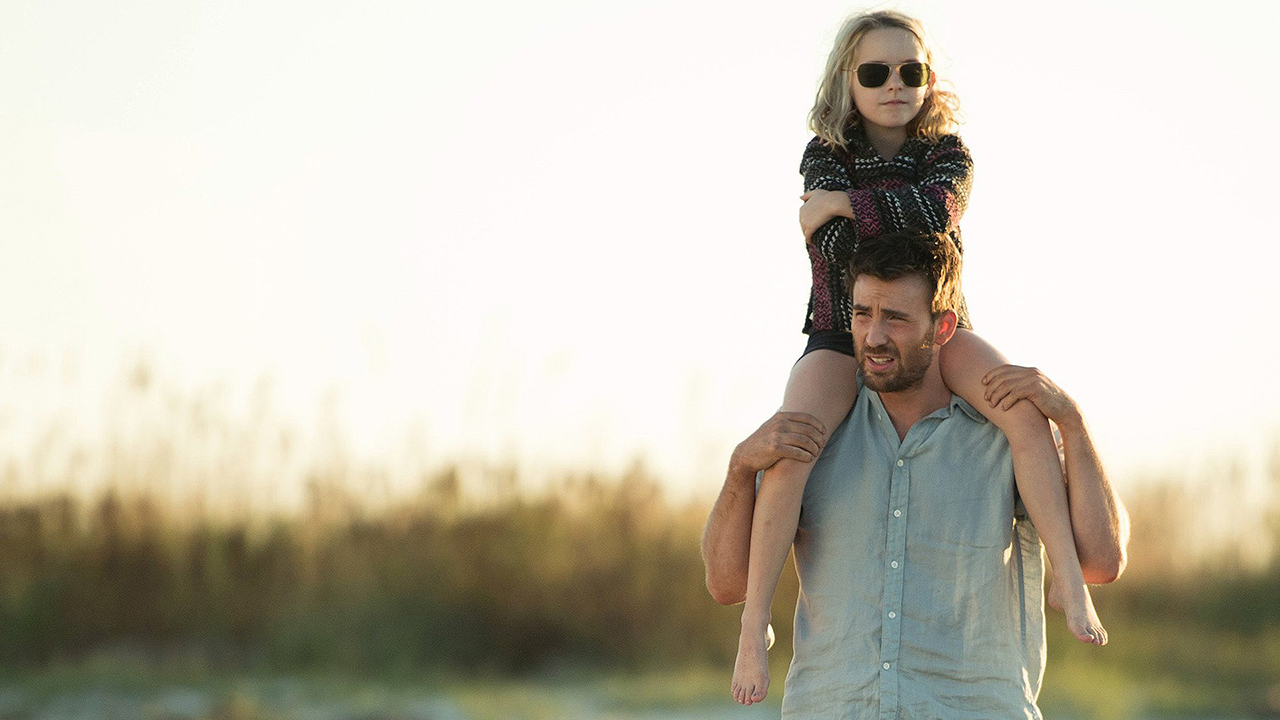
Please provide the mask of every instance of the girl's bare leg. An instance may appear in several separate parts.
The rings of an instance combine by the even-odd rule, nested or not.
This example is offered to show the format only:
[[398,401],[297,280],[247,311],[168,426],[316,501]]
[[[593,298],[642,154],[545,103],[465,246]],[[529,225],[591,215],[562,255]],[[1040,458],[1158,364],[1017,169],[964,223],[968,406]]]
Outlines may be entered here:
[[[781,571],[796,534],[802,495],[813,464],[784,459],[765,471],[756,500],[751,533],[747,588],[737,657],[732,682],[732,694],[738,702],[748,706],[765,698],[769,684],[766,635],[772,601]],[[855,359],[832,350],[815,350],[803,356],[793,367],[781,409],[785,412],[804,412],[817,417],[830,435],[850,411],[857,393]]]
[[998,426],[1006,435],[1010,444],[1017,486],[1026,509],[1044,544],[1053,567],[1055,595],[1060,597],[1070,630],[1080,641],[1102,645],[1107,642],[1106,632],[1099,620],[1083,578],[1072,532],[1065,484],[1057,450],[1047,420],[1031,402],[1018,402],[1007,410],[992,406],[985,400],[982,379],[987,372],[1007,362],[999,352],[971,331],[959,329],[940,353],[941,370],[947,386]]

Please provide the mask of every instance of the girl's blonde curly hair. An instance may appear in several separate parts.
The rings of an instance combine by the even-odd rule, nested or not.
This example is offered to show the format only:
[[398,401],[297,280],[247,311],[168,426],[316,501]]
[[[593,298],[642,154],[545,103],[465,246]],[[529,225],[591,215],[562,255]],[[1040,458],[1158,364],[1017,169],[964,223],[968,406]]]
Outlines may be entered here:
[[[902,29],[912,34],[925,54],[925,61],[933,68],[932,52],[926,41],[923,26],[918,20],[894,11],[877,11],[855,15],[842,26],[828,60],[809,120],[809,128],[827,144],[842,149],[847,149],[847,131],[859,123],[860,118],[853,100],[851,86],[855,75],[854,55],[860,41],[870,31],[886,28]],[[936,82],[926,96],[921,110],[906,127],[908,137],[923,137],[936,140],[943,135],[953,132],[959,121],[959,103],[955,93],[939,88]]]

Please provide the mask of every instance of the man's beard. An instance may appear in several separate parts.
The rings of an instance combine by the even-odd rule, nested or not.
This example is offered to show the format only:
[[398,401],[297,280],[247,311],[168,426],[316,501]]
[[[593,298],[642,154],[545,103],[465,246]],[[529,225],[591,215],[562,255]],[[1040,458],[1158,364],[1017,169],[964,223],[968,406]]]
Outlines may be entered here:
[[[904,356],[900,356],[896,348],[889,344],[873,347],[856,348],[856,353],[864,384],[867,388],[877,392],[888,393],[903,391],[919,384],[928,371],[933,361],[933,352],[935,345],[932,333],[927,333],[921,342],[909,348]],[[874,373],[868,370],[866,360],[867,354],[892,357],[895,361],[894,366],[896,370],[890,374]]]

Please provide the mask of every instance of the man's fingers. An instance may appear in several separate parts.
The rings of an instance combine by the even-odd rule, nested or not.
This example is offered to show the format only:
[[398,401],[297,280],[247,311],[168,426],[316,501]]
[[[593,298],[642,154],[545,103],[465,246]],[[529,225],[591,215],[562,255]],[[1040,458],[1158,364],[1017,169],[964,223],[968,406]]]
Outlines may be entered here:
[[793,457],[793,451],[797,450],[805,453],[810,459],[820,453],[822,448],[821,438],[813,437],[811,428],[809,433],[801,432],[781,432],[774,438],[773,447],[773,453],[780,457]]
[[820,452],[825,443],[825,438],[813,428],[807,425],[800,425],[796,424],[789,428],[781,429],[779,433],[779,441],[783,444],[796,446],[812,451],[815,455]]
[[804,450],[814,456],[820,453],[823,445],[820,438],[816,438],[804,433],[793,433],[785,437],[785,441],[788,446],[796,447]]
[[993,401],[993,407],[997,401],[1004,410],[1009,409],[1020,400],[1028,399],[1035,404],[1034,392],[1035,388],[1034,383],[1029,383],[1025,380],[1021,381],[1005,381],[1001,383],[1001,393],[998,400]]
[[1005,379],[999,379],[988,387],[987,398],[992,407],[1002,406],[1005,410],[1018,400],[1026,397],[1026,393],[1021,391],[1017,382]]
[[1009,364],[1005,364],[992,369],[982,378],[981,382],[986,385],[991,385],[996,384],[1003,380],[1012,378],[1016,380],[1025,376],[1043,376],[1037,369]]
[[991,407],[995,407],[1008,395],[1008,391],[1003,384],[1001,384],[989,390],[986,398]]
[[981,382],[986,385],[990,386],[998,384],[1006,379],[1012,374],[1016,374],[1018,370],[1017,366],[1007,365],[1002,365],[991,370],[983,377]]
[[782,450],[781,455],[783,458],[806,463],[812,462],[816,457],[816,455],[802,448],[794,446],[785,446]]
[[825,436],[826,430],[822,422],[814,416],[807,413],[797,412],[778,412],[777,417],[787,421],[804,424],[813,428],[820,434]]

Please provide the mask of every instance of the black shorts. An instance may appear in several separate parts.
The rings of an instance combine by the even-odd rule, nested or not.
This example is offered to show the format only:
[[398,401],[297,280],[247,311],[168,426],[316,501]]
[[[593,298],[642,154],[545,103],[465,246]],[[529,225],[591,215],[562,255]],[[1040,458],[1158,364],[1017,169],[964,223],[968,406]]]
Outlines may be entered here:
[[817,349],[832,350],[851,357],[855,357],[852,335],[849,331],[829,330],[812,330],[809,334],[809,339],[806,347],[801,357]]

